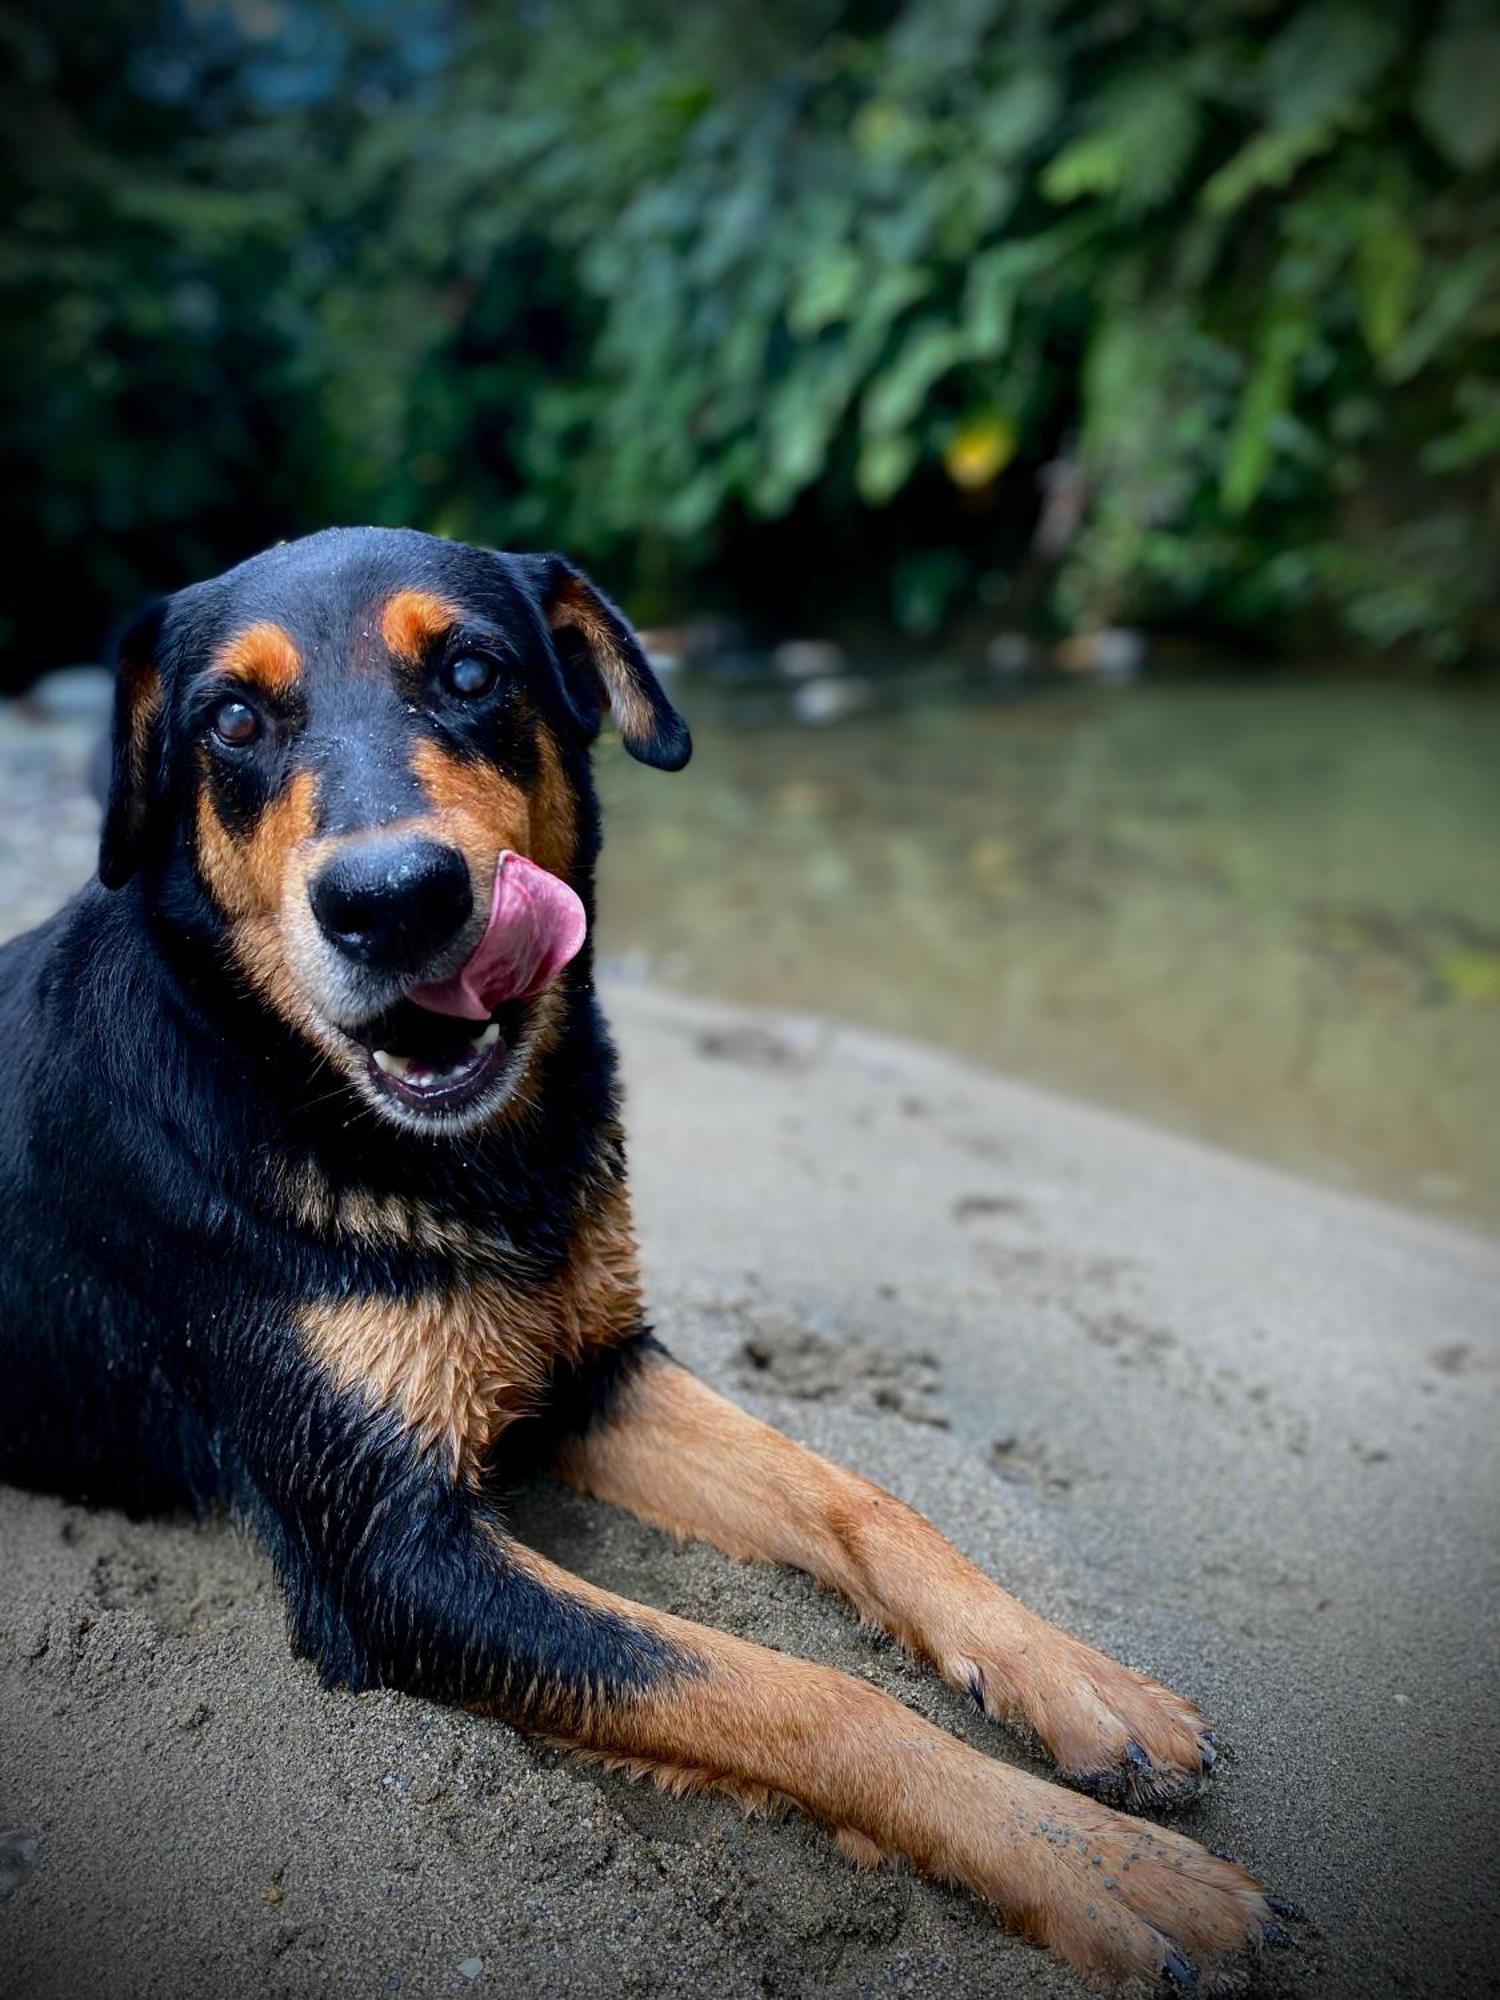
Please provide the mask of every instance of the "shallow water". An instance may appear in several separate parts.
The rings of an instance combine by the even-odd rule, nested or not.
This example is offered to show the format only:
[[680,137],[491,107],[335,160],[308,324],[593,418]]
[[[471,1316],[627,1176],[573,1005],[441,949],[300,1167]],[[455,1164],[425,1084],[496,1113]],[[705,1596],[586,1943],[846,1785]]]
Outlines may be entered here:
[[944,1044],[976,1059],[1323,1178],[1491,1225],[1500,1224],[1500,703],[1491,692],[1266,676],[1165,681],[1114,691],[1066,687],[1018,697],[941,685],[890,684],[870,713],[815,729],[792,721],[783,696],[676,683],[698,743],[689,771],[668,780],[610,750],[601,761],[608,816],[601,944],[608,962],[690,990],[834,1015]]

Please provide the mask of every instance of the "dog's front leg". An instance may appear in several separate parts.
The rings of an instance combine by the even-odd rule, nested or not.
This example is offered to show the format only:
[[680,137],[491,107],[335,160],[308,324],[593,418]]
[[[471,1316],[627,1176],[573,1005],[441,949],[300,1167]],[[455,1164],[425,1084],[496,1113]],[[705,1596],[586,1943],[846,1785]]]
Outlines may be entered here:
[[562,1445],[555,1467],[570,1484],[674,1532],[710,1541],[735,1556],[797,1566],[842,1593],[865,1619],[882,1627],[1000,1718],[1033,1730],[1070,1782],[1117,1802],[1154,1805],[1192,1786],[1215,1761],[1203,1719],[1189,1702],[1065,1633],[1031,1612],[968,1562],[924,1518],[890,1494],[786,1438],[709,1389],[657,1348],[650,1348],[601,1418]]
[[306,1401],[267,1413],[243,1445],[252,1503],[290,1591],[298,1638],[329,1679],[396,1687],[471,1707],[673,1785],[717,1784],[748,1800],[786,1799],[837,1830],[866,1858],[889,1850],[984,1897],[1015,1928],[1085,1973],[1120,1980],[1175,1976],[1233,1961],[1274,1933],[1269,1903],[1251,1877],[1180,1836],[1129,1819],[973,1751],[863,1682],[608,1595],[510,1542],[480,1494],[392,1418],[310,1388]]
[[1164,1976],[1185,1989],[1281,1936],[1272,1904],[1252,1877],[1180,1835],[1135,1820],[977,1753],[862,1681],[614,1597],[513,1546],[504,1558],[550,1597],[560,1621],[585,1627],[594,1620],[627,1634],[645,1668],[618,1689],[527,1669],[494,1705],[507,1717],[678,1790],[705,1783],[726,1788],[743,1801],[787,1800],[836,1830],[857,1859],[898,1852],[929,1874],[964,1885],[992,1904],[1010,1926],[1089,1976],[1124,1982]]

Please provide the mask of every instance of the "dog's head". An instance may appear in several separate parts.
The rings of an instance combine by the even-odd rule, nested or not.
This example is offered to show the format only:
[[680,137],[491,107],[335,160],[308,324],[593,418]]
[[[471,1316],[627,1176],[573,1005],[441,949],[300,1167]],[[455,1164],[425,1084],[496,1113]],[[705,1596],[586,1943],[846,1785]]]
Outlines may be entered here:
[[463,1132],[493,1117],[511,1097],[557,1017],[562,987],[498,1005],[488,1021],[466,1020],[417,1004],[411,990],[452,979],[485,933],[501,853],[521,854],[590,899],[598,826],[586,755],[607,707],[633,756],[664,769],[680,769],[691,751],[687,728],[666,699],[631,628],[591,584],[560,557],[505,556],[401,530],[335,530],[280,546],[152,608],[126,634],[118,671],[112,777],[100,852],[100,880],[117,889],[139,872],[150,887],[187,875],[242,981],[383,1115],[422,1132]]

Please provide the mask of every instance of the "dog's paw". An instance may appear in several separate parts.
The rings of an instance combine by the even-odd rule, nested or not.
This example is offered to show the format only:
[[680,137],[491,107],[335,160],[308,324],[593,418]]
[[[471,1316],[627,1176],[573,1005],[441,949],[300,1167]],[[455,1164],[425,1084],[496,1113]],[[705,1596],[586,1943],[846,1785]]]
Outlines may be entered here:
[[1205,1719],[1190,1701],[1027,1613],[1021,1624],[1008,1617],[995,1633],[943,1661],[944,1676],[968,1691],[987,1714],[1039,1740],[1064,1781],[1109,1803],[1139,1808],[1159,1807],[1192,1795],[1214,1768],[1218,1754]]
[[1154,1827],[1032,1780],[1033,1790],[1004,1850],[995,1856],[995,1881],[981,1887],[1017,1927],[1089,1979],[1133,1990],[1148,1986],[1179,1994],[1215,1993],[1237,1986],[1262,1952],[1293,1941],[1281,1918],[1296,1914],[1247,1872],[1169,1829]]

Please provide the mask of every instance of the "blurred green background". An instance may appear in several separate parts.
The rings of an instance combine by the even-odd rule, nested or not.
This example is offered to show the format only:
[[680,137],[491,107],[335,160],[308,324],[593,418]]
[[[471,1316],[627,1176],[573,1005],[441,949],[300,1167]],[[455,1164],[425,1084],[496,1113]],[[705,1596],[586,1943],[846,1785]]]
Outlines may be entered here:
[[4,13],[3,537],[30,588],[4,605],[7,670],[90,651],[126,602],[206,573],[278,536],[333,521],[398,522],[494,543],[567,545],[649,618],[715,601],[772,627],[864,619],[919,636],[1000,615],[1062,631],[1141,621],[1275,646],[1403,647],[1454,660],[1495,639],[1500,433],[1500,16],[1487,0],[912,0],[796,0],[723,8],[608,0],[460,6],[261,0],[62,0]]
[[[765,0],[755,8],[586,0],[455,6],[381,0],[60,0],[1,14],[1,528],[12,585],[0,604],[0,689],[98,651],[137,601],[328,522],[395,522],[498,545],[567,548],[646,625],[700,743],[692,770],[668,785],[610,755],[603,950],[614,971],[842,1015],[920,1036],[1338,1181],[1500,1222],[1500,286],[1500,11],[1488,0]],[[11,881],[51,893],[48,799],[74,765],[70,722],[14,703],[0,730],[0,763],[31,773],[0,833]]]

